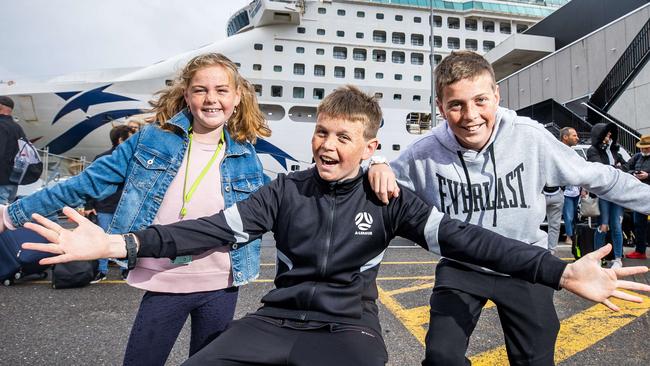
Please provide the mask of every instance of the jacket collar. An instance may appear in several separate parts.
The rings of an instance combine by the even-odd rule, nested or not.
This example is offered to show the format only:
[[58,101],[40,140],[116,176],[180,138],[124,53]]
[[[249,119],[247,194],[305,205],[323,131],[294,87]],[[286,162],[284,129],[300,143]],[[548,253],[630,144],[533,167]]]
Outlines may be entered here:
[[[185,138],[187,138],[188,134],[192,121],[193,117],[187,108],[186,108],[179,112],[166,122],[177,127],[182,130]],[[224,128],[224,137],[226,145],[226,150],[225,152],[226,156],[237,156],[247,154],[251,152],[247,149],[245,145],[236,141],[232,139],[229,133],[227,128]]]
[[312,174],[315,180],[320,187],[326,191],[335,191],[338,193],[346,193],[354,189],[363,182],[364,175],[365,173],[361,167],[359,167],[359,172],[355,177],[345,180],[333,182],[327,181],[322,179],[319,174],[317,168],[313,167],[312,170]]

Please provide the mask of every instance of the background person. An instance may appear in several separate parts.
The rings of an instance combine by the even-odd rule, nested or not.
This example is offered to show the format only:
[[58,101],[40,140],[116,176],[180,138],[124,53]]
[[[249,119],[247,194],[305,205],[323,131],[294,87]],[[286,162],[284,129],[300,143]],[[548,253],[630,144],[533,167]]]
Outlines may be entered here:
[[[636,145],[641,151],[634,155],[626,164],[627,170],[643,183],[650,184],[650,135],[643,135],[640,140]],[[633,216],[635,236],[635,250],[627,254],[625,258],[636,259],[646,259],[648,215],[634,211]]]
[[[622,267],[623,247],[623,234],[622,230],[623,208],[612,200],[608,199],[599,195],[598,205],[600,213],[599,220],[599,225],[594,235],[594,250],[602,247],[605,243],[607,232],[611,230],[611,235],[613,247],[614,259],[610,265],[614,268]],[[614,123],[598,123],[592,127],[591,134],[591,145],[587,151],[587,160],[589,161],[611,166],[620,169],[625,162],[619,152],[620,147],[616,142],[618,132]],[[589,189],[588,192],[596,193]]]
[[18,152],[18,142],[19,138],[26,138],[24,131],[13,119],[12,115],[14,106],[13,100],[6,96],[0,96],[0,204],[12,203],[16,196],[18,185],[10,181],[9,178],[13,170],[15,157]]
[[[251,143],[259,136],[269,136],[270,132],[257,103],[253,88],[239,73],[236,65],[222,54],[211,53],[194,57],[187,63],[171,86],[161,92],[157,101],[152,102],[158,123],[148,126],[117,147],[111,155],[100,158],[77,176],[15,202],[3,211],[6,224],[20,226],[34,213],[48,214],[59,210],[63,204],[77,207],[88,198],[102,199],[112,194],[124,183],[124,190],[108,232],[125,232],[141,229],[152,224],[163,224],[210,215],[234,204],[262,186],[265,178],[261,164]],[[238,293],[237,287],[256,278],[259,272],[259,258],[260,242],[256,241],[240,248],[218,248],[200,255],[179,257],[175,260],[150,258],[142,261],[129,273],[128,284],[146,290],[132,328],[124,358],[124,365],[163,365],[189,314],[191,318],[190,356],[195,353],[224,330],[233,317]]]
[[[569,245],[573,244],[574,227],[577,219],[577,209],[580,197],[580,186],[566,185],[564,189],[563,219],[564,219],[566,237],[564,242]],[[579,138],[575,129],[570,127],[565,127],[560,130],[560,141],[571,148],[579,143]]]

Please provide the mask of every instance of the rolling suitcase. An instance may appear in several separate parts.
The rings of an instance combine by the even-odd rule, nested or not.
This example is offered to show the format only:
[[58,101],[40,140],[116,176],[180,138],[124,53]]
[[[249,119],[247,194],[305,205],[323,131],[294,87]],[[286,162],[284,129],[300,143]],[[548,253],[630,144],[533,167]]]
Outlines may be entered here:
[[32,231],[24,228],[19,228],[13,231],[7,230],[0,234],[0,281],[7,286],[12,285],[14,281],[23,277],[34,274],[38,274],[40,278],[47,278],[46,270],[50,266],[43,266],[37,263],[41,259],[50,256],[52,254],[35,251],[21,249],[22,242],[47,242],[46,239]]
[[[573,240],[572,253],[575,259],[579,259],[583,256],[594,251],[594,236],[596,231],[596,227],[592,227],[587,223],[578,223],[575,228],[575,239]],[[614,260],[613,250],[603,259],[608,260]],[[611,236],[608,231],[605,241],[605,243],[611,243]]]

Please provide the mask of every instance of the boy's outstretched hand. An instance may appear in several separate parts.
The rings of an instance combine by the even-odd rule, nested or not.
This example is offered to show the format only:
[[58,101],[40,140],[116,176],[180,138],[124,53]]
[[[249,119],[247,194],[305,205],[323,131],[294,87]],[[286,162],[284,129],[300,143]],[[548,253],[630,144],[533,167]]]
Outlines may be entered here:
[[82,260],[90,260],[102,258],[121,258],[126,257],[125,243],[120,235],[108,235],[98,226],[91,222],[74,209],[65,206],[63,213],[70,219],[79,225],[73,230],[67,230],[56,223],[38,214],[31,216],[38,223],[26,223],[25,227],[34,231],[50,242],[46,244],[38,243],[23,243],[22,248],[57,254],[56,256],[40,259],[39,264],[46,265]]
[[593,252],[586,255],[575,262],[568,265],[562,275],[560,285],[565,289],[587,299],[597,302],[602,303],[615,312],[621,309],[610,301],[609,297],[619,298],[627,301],[638,302],[642,302],[641,298],[622,291],[622,289],[629,290],[646,291],[650,292],[650,286],[643,284],[630,281],[620,280],[617,278],[638,274],[642,274],[648,272],[648,267],[644,266],[626,267],[613,269],[601,267],[601,259],[605,257],[611,250],[611,244],[608,244]]

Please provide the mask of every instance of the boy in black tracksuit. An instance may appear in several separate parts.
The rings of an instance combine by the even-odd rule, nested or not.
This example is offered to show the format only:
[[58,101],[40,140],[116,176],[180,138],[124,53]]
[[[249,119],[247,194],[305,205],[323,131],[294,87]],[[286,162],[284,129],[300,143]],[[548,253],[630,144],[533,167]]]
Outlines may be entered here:
[[[312,143],[316,168],[280,176],[273,182],[217,215],[163,226],[156,225],[135,234],[138,244],[138,257],[169,257],[197,254],[220,245],[242,245],[271,230],[275,233],[278,261],[275,288],[262,298],[263,306],[254,313],[232,323],[222,335],[188,360],[185,365],[384,365],[388,359],[378,319],[376,278],[381,260],[390,240],[397,235],[413,240],[424,248],[458,260],[466,261],[559,289],[560,280],[567,289],[577,264],[570,267],[543,249],[527,245],[481,228],[454,220],[423,203],[412,192],[405,192],[385,206],[377,199],[359,162],[371,156],[377,145],[376,135],[382,114],[376,101],[352,86],[336,90],[321,103]],[[56,233],[38,230],[60,245],[49,245],[50,250],[72,260],[101,255],[125,256],[123,237],[100,234],[81,218],[74,218],[81,226],[71,234],[60,235],[60,226],[44,224]],[[84,244],[91,238],[101,248],[95,253]],[[599,272],[598,260],[594,260],[593,267]],[[590,273],[587,278],[598,277]]]

